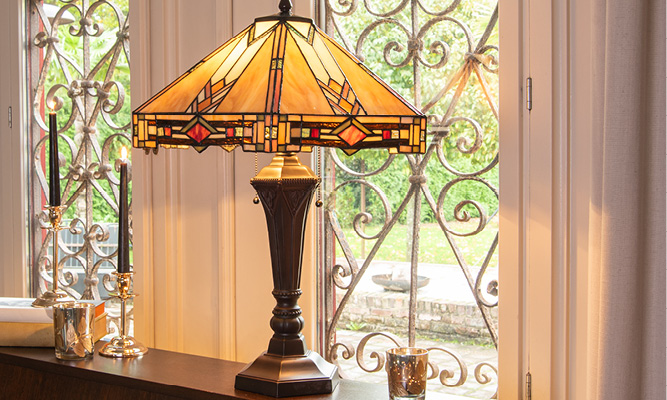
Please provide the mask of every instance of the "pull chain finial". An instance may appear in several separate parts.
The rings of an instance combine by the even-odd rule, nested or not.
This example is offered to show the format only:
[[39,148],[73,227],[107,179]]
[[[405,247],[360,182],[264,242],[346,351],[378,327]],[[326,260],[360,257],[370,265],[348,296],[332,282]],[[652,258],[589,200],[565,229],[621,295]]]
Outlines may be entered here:
[[316,197],[316,201],[315,203],[316,207],[321,207],[323,204],[321,198],[322,191],[322,187],[323,183],[321,182],[322,176],[322,172],[321,159],[322,155],[320,146],[316,146],[316,173],[319,178],[320,176],[320,184],[317,188]]
[[[254,154],[255,177],[258,173],[258,156],[256,151]],[[259,204],[260,202],[257,192],[256,193],[253,199],[253,203],[255,204]]]
[[280,14],[282,16],[291,16],[292,14],[292,4],[290,0],[281,0],[279,4]]

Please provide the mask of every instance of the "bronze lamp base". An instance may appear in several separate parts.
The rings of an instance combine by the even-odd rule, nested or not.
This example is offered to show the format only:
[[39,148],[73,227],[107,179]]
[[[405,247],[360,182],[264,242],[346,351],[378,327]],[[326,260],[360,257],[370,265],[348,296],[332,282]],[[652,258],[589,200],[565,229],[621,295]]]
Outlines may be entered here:
[[275,397],[331,393],[339,382],[338,368],[307,348],[304,337],[301,333],[304,323],[300,308],[297,303],[301,294],[300,285],[305,223],[312,196],[320,181],[310,168],[300,163],[295,153],[277,153],[270,165],[263,168],[251,182],[261,200],[266,216],[270,247],[274,288],[272,293],[277,302],[270,323],[274,334],[270,340],[268,349],[236,376],[235,388]]
[[295,356],[289,356],[273,355],[265,352],[240,372],[236,377],[235,388],[274,397],[288,397],[309,394],[327,394],[332,392],[338,383],[339,378],[336,366],[325,361],[318,353],[308,350],[305,355]]

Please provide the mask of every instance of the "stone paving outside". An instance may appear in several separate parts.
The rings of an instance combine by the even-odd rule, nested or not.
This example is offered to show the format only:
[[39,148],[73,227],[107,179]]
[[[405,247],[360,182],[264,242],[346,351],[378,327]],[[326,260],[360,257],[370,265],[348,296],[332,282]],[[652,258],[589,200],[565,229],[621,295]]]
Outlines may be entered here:
[[[482,385],[476,381],[474,370],[477,365],[482,362],[488,362],[493,365],[497,365],[497,353],[495,348],[442,342],[422,339],[418,339],[415,346],[428,348],[433,347],[445,348],[459,355],[462,360],[467,364],[468,375],[464,384],[456,387],[443,386],[437,378],[428,381],[427,388],[427,399],[429,393],[439,393],[449,395],[448,399],[491,399],[497,388],[497,376],[495,372],[486,366],[481,372],[487,374],[491,380],[488,384]],[[377,372],[371,373],[366,372],[359,367],[356,360],[356,355],[348,360],[343,359],[339,352],[338,362],[341,373],[345,379],[350,379],[387,385],[386,373],[383,369]],[[458,381],[460,374],[457,362],[450,356],[441,351],[430,351],[429,360],[435,362],[441,372],[446,369],[451,370],[454,374],[453,382]],[[384,353],[387,349],[396,346],[387,338],[373,338],[367,344],[364,353],[364,359],[367,366],[371,368],[378,364],[375,359],[369,358],[372,351]],[[353,344],[356,348],[359,342],[368,332],[344,330],[337,330],[337,342]]]
[[[497,390],[497,373],[487,366],[480,371],[491,379],[488,384],[480,384],[475,376],[475,367],[484,362],[497,366],[497,351],[492,345],[482,346],[424,339],[417,339],[416,347],[435,347],[444,348],[458,354],[467,367],[467,378],[462,385],[453,387],[443,386],[437,378],[428,381],[427,393],[444,393],[446,399],[491,399]],[[431,281],[426,287],[419,289],[418,300],[427,302],[434,299],[449,304],[475,304],[474,298],[458,266],[431,264],[419,264],[419,274],[429,277]],[[408,270],[410,264],[398,262],[376,262],[362,278],[355,290],[355,294],[364,297],[373,296],[396,297],[395,293],[386,292],[372,281],[372,275],[391,273],[397,268]],[[345,378],[387,385],[385,369],[372,373],[366,372],[357,365],[356,355],[348,360],[343,359],[340,351],[338,351],[338,363]],[[338,325],[336,342],[352,345],[356,349],[361,339],[371,332],[364,332],[363,324],[371,327],[372,323],[364,324],[363,319],[359,321],[360,330],[349,330],[349,325]],[[441,351],[430,351],[430,361],[434,361],[441,372],[446,369],[452,371],[454,375],[448,382],[457,382],[461,372],[454,358]],[[390,339],[376,337],[368,341],[364,353],[364,361],[371,368],[377,364],[375,359],[369,358],[372,351],[384,353],[388,348],[396,346]],[[497,278],[497,270],[493,270],[484,277],[486,281]],[[371,315],[367,314],[366,321],[371,321]],[[385,330],[380,327],[375,327],[376,331]],[[399,294],[404,296],[407,302],[407,294]],[[367,309],[367,313],[373,310]]]

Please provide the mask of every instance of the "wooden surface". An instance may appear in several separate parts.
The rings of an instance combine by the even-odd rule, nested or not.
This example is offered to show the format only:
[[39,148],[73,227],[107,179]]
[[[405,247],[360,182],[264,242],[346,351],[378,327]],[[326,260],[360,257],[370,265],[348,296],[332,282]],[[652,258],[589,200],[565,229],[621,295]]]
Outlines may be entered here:
[[[152,399],[241,399],[264,400],[273,398],[233,389],[235,376],[245,364],[210,358],[152,349],[143,357],[135,359],[113,359],[95,355],[91,360],[79,361],[62,361],[55,358],[53,348],[36,348],[0,347],[0,398],[17,400],[46,398],[51,399]],[[386,386],[343,380],[331,395],[302,396],[290,399],[311,400],[367,400],[388,398]],[[105,343],[97,342],[97,349]]]

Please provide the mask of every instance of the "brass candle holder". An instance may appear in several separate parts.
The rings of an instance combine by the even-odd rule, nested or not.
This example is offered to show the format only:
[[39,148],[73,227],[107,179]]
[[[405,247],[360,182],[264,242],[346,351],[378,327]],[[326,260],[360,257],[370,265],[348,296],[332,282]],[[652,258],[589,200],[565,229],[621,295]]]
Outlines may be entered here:
[[122,273],[114,272],[113,274],[117,276],[116,282],[117,286],[117,291],[111,295],[120,299],[121,303],[121,316],[120,336],[113,337],[110,342],[105,345],[99,350],[99,354],[103,356],[117,358],[126,358],[142,356],[149,351],[146,347],[131,336],[126,335],[126,300],[135,297],[135,294],[130,293],[133,272],[128,272]]
[[46,207],[49,213],[50,226],[47,229],[52,232],[53,246],[52,263],[52,281],[53,279],[52,289],[46,291],[36,298],[32,305],[34,307],[50,307],[56,304],[76,300],[64,291],[58,288],[59,278],[58,235],[59,237],[59,231],[64,229],[60,224],[62,219],[62,215],[67,206],[60,206],[50,206]]

